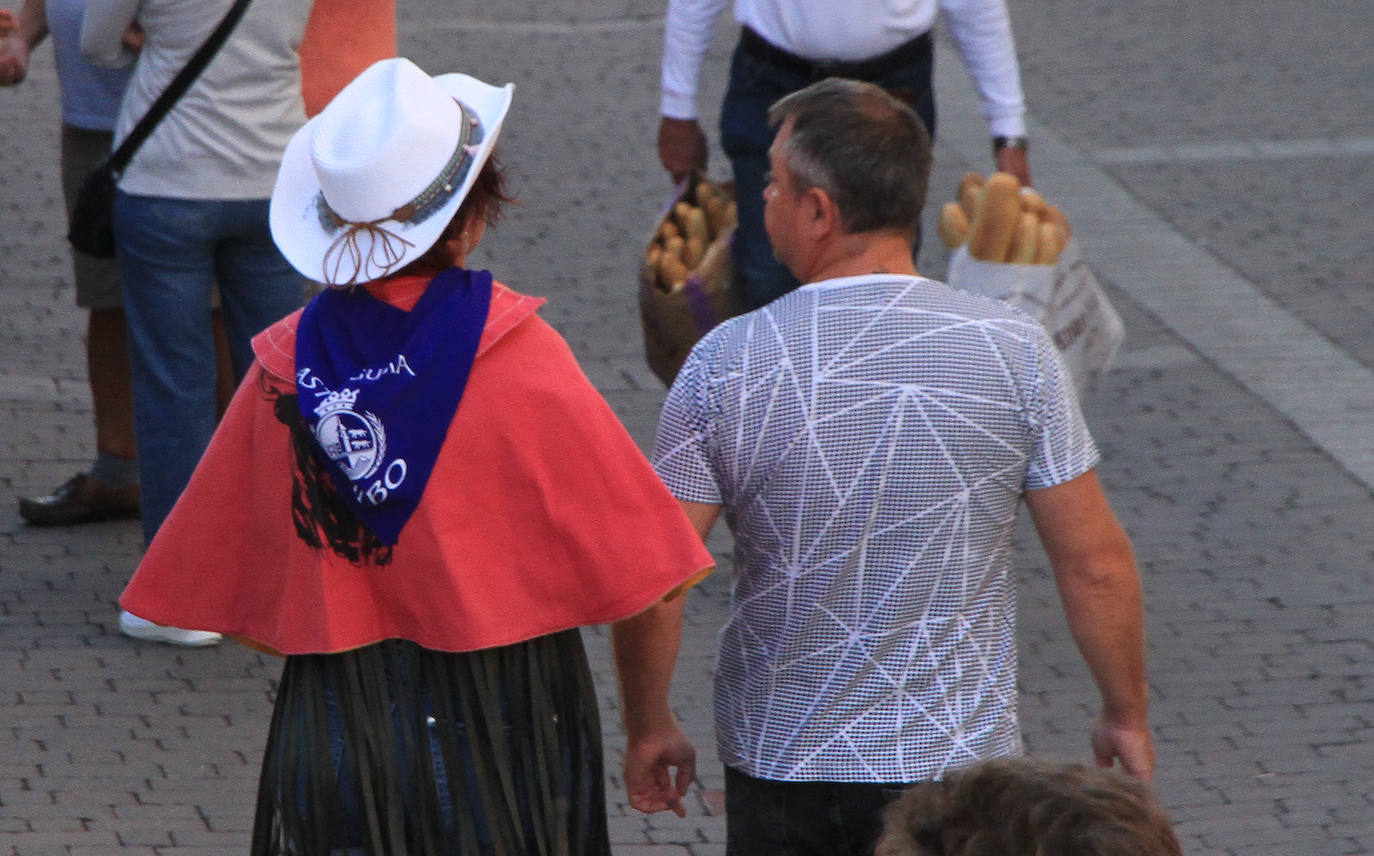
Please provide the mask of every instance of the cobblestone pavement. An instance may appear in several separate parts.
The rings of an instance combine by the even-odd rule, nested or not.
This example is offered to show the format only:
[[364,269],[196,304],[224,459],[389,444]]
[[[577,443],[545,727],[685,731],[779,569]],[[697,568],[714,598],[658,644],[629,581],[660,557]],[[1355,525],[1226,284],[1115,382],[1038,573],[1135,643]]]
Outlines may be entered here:
[[[1365,211],[1374,192],[1374,33],[1364,3],[1108,4],[1086,0],[1012,1],[1031,110],[1036,184],[1064,209],[1129,330],[1117,367],[1084,404],[1105,456],[1100,472],[1135,545],[1146,583],[1159,788],[1191,856],[1314,856],[1374,852],[1374,448],[1368,428],[1374,398],[1373,253]],[[113,603],[139,556],[138,525],[125,521],[61,529],[27,528],[15,514],[15,498],[45,492],[83,466],[93,452],[80,312],[73,306],[56,175],[56,87],[49,48],[41,49],[26,84],[0,94],[0,480],[0,854],[242,853],[246,846],[260,754],[279,663],[233,645],[188,652],[120,637]],[[462,70],[518,87],[502,146],[522,205],[486,239],[481,258],[515,288],[552,298],[543,314],[561,330],[637,439],[648,445],[663,391],[643,365],[632,293],[638,253],[668,188],[653,153],[662,4],[643,0],[599,0],[578,4],[402,0],[402,51],[431,71]],[[629,811],[615,771],[621,738],[604,628],[586,630],[602,694],[613,833],[617,856],[710,856],[724,852],[724,823],[709,712],[711,645],[727,605],[729,539],[722,526],[711,542],[724,567],[693,592],[674,702],[700,750],[701,776],[685,819]],[[1020,535],[1022,717],[1031,751],[1084,759],[1095,696],[1062,620],[1043,556],[1027,528]],[[987,170],[986,136],[961,65],[943,38],[938,84],[941,124],[931,199],[944,202],[965,169]],[[705,73],[707,121],[720,97],[729,35],[724,26]],[[942,275],[943,250],[927,246],[921,267]]]

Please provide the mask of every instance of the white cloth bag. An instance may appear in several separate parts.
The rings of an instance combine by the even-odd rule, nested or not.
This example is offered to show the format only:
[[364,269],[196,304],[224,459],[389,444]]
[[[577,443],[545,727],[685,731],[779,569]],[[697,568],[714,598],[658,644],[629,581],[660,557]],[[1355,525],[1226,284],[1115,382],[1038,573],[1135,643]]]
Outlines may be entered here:
[[961,245],[950,258],[947,279],[950,286],[1005,301],[1040,321],[1058,348],[1080,393],[1092,388],[1109,368],[1124,338],[1124,325],[1083,257],[1077,241],[1071,238],[1055,265],[1026,265],[980,261],[969,256],[966,245]]

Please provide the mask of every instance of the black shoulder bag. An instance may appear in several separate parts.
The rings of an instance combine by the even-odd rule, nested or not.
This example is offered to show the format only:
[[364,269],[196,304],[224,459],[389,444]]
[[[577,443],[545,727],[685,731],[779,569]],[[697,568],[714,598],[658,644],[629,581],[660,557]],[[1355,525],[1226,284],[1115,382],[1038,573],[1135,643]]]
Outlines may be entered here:
[[249,0],[235,0],[221,22],[116,149],[99,164],[84,180],[78,191],[69,219],[68,240],[76,250],[97,258],[108,258],[116,255],[112,211],[117,183],[137,150],[210,61],[232,31],[248,6]]

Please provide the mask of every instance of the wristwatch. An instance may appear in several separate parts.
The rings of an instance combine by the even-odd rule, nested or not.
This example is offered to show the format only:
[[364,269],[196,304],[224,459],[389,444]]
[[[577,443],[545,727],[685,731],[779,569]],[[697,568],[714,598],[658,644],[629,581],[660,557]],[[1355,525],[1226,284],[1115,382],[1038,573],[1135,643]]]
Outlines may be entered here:
[[1029,142],[1027,137],[1023,136],[996,136],[992,138],[992,149],[994,156],[1002,150],[1006,148],[1020,149],[1027,152],[1029,148]]

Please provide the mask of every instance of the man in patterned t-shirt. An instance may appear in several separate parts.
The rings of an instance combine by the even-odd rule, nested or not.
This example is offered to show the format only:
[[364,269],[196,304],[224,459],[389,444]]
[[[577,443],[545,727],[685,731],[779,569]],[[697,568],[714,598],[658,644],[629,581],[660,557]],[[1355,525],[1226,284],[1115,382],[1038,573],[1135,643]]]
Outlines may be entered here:
[[[736,541],[732,612],[720,638],[714,709],[719,754],[726,767],[728,853],[870,853],[883,806],[902,786],[984,758],[1020,755],[1011,545],[1018,505],[1024,498],[1051,562],[1071,630],[1101,693],[1102,709],[1090,739],[1098,763],[1149,779],[1154,757],[1147,723],[1141,590],[1128,539],[1109,508],[1093,468],[1099,457],[1058,354],[1037,322],[1000,303],[921,278],[911,263],[911,242],[929,175],[929,140],[909,108],[869,84],[831,79],[779,100],[769,117],[779,129],[771,150],[764,218],[777,256],[806,285],[769,305],[718,326],[694,348],[667,397],[653,457],[656,469],[705,536],[723,508]],[[667,726],[642,723],[627,709],[626,782],[633,805],[650,812],[670,804],[669,767],[683,764],[681,743]],[[616,641],[619,655],[653,666],[656,649],[630,637]]]

